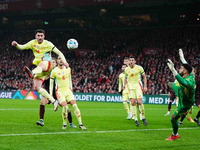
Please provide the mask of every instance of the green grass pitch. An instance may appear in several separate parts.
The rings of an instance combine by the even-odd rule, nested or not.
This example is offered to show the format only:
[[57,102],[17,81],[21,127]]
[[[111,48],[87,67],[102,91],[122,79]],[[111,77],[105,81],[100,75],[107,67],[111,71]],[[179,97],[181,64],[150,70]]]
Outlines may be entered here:
[[[122,103],[87,102],[77,102],[77,103],[82,115],[82,121],[88,130],[84,131],[78,128],[71,128],[68,126],[66,130],[62,130],[62,125],[61,106],[56,113],[53,110],[53,105],[47,105],[44,119],[45,125],[44,127],[37,126],[35,122],[39,120],[39,107],[40,101],[16,100],[4,99],[0,99],[0,149],[2,150],[6,149],[17,150],[29,149],[40,150],[60,150],[69,149],[71,150],[75,149],[82,150],[112,150],[153,149],[198,149],[200,141],[200,127],[198,127],[196,123],[191,123],[185,119],[182,126],[179,129],[180,138],[174,141],[166,141],[165,139],[169,137],[172,132],[170,117],[164,117],[164,115],[167,111],[167,105],[158,105],[146,104],[145,106],[146,118],[148,122],[148,126],[143,125],[142,121],[140,121],[140,127],[135,126],[134,120],[126,120],[127,115]],[[72,112],[73,122],[78,127],[78,123],[75,116],[74,116],[72,107],[70,106]],[[194,118],[198,112],[198,108],[194,106],[192,118]],[[175,109],[174,104],[172,107],[171,114]]]

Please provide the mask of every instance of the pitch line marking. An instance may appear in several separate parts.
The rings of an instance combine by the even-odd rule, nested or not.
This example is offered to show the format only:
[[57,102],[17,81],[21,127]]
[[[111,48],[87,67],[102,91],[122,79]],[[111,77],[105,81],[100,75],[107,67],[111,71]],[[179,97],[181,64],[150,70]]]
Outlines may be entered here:
[[[67,134],[84,134],[99,133],[112,133],[127,132],[131,132],[146,131],[163,131],[172,130],[172,128],[164,128],[162,129],[142,129],[126,130],[118,130],[102,131],[80,131],[64,132],[59,132],[43,133],[32,133],[16,134],[0,134],[0,137],[18,136],[28,136],[32,135],[30,136],[39,135],[52,135]],[[179,128],[179,130],[189,130],[187,129],[193,130],[197,129],[199,130],[200,128],[198,127],[195,127],[191,128]]]
[[[11,110],[12,112],[12,110],[16,111],[20,111],[25,110],[23,111],[32,110],[39,110],[39,108],[35,109],[37,108],[33,109],[35,108],[31,109],[23,108],[25,109],[21,108],[17,109],[18,108],[0,108],[0,111],[7,111]],[[82,110],[124,110],[122,109],[109,109],[111,108],[105,109],[107,108],[99,109],[100,108],[94,109],[83,109],[85,108],[81,109]],[[159,109],[154,108],[156,109],[150,108],[144,108],[147,110],[167,110],[165,108],[161,109],[157,108]],[[53,110],[53,108],[47,108],[44,110]],[[174,110],[176,109],[172,109],[170,110]]]

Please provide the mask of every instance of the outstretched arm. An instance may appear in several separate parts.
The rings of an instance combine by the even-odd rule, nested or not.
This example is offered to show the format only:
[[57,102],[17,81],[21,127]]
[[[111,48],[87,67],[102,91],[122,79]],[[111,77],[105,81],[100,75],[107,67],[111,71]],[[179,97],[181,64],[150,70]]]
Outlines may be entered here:
[[167,65],[169,66],[169,70],[170,69],[177,80],[178,82],[184,86],[188,87],[191,86],[191,82],[183,79],[177,72],[174,67],[174,66],[173,62],[169,59],[168,58],[168,62]]
[[179,53],[180,59],[183,64],[187,64],[187,62],[184,57],[184,55],[182,49],[179,49]]
[[53,52],[57,54],[59,57],[60,55],[60,59],[61,58],[63,62],[67,69],[69,66],[69,65],[66,60],[64,56],[60,50],[58,50],[55,46],[53,49]]
[[10,44],[13,46],[19,49],[19,50],[30,49],[31,47],[31,46],[30,42],[27,43],[22,45],[17,43],[18,42],[14,41]]

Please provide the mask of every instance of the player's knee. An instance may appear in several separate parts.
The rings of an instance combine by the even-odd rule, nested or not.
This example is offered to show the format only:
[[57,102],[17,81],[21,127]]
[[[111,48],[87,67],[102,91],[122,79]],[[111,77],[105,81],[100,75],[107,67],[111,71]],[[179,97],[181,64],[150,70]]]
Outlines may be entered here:
[[41,105],[45,106],[45,102],[41,100],[40,102],[40,106]]
[[41,87],[36,86],[35,85],[33,89],[38,92],[39,91]]
[[61,103],[62,108],[63,107],[67,107],[67,102],[65,101]]
[[134,106],[136,105],[136,102],[135,101],[131,101],[131,105]]
[[173,123],[177,121],[177,120],[174,114],[173,114],[171,118],[171,122]]

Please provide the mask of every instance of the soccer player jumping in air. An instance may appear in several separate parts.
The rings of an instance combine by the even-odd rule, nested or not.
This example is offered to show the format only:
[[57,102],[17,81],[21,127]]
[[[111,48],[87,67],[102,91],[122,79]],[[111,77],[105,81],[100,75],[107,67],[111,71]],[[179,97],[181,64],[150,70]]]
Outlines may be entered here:
[[169,87],[172,88],[178,98],[178,107],[175,111],[171,118],[172,128],[173,126],[173,132],[170,137],[165,140],[170,140],[172,141],[178,138],[179,138],[178,129],[178,119],[183,115],[194,105],[195,99],[195,80],[193,74],[191,73],[192,71],[192,67],[187,63],[182,61],[183,63],[180,68],[179,71],[179,75],[177,72],[174,67],[174,66],[173,62],[169,59],[167,64],[169,68],[172,72],[175,77],[179,83],[173,83],[169,82]]
[[60,56],[63,61],[63,62],[67,69],[69,66],[64,56],[51,42],[44,39],[45,37],[45,31],[41,29],[39,29],[35,31],[35,38],[37,39],[34,39],[23,45],[18,44],[15,40],[11,44],[17,48],[21,50],[30,49],[32,50],[35,57],[34,61],[33,59],[33,64],[37,66],[36,68],[31,71],[26,67],[25,69],[29,74],[31,78],[34,78],[34,84],[33,86],[34,90],[41,94],[44,97],[51,101],[54,106],[54,110],[56,111],[58,106],[58,101],[53,98],[46,90],[41,87],[44,80],[50,73],[51,72],[53,67],[52,64],[51,51],[52,51],[58,55],[59,56]]

